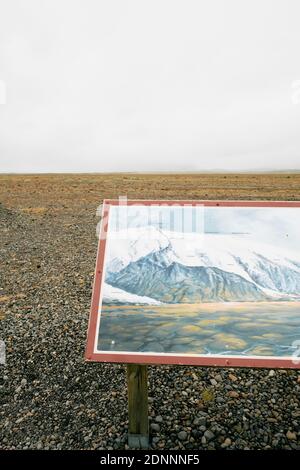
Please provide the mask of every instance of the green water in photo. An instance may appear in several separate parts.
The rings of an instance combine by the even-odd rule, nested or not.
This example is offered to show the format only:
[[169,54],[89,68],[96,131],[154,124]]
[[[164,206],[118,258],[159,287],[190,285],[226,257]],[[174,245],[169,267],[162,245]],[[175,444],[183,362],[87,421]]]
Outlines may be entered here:
[[189,304],[178,304],[154,306],[102,305],[98,344],[98,350],[103,351],[113,351],[194,354],[204,355],[215,354],[255,356],[291,356],[297,348],[293,343],[300,339],[300,302],[225,302],[223,303]]

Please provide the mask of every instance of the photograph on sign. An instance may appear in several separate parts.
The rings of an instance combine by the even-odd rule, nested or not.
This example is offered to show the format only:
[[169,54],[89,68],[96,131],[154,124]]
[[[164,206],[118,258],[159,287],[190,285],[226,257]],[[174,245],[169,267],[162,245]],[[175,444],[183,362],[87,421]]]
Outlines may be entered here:
[[99,289],[92,337],[94,360],[120,361],[120,355],[124,354],[124,362],[142,362],[143,357],[150,362],[163,363],[222,364],[222,358],[231,358],[228,364],[245,364],[252,359],[288,360],[296,368],[300,341],[300,252],[299,247],[300,219],[300,206],[281,206],[262,204],[244,205],[237,202],[229,205],[198,203],[180,203],[166,204],[158,202],[151,204],[138,203],[127,205],[107,204],[106,230],[100,243],[102,255],[101,280],[94,288]]

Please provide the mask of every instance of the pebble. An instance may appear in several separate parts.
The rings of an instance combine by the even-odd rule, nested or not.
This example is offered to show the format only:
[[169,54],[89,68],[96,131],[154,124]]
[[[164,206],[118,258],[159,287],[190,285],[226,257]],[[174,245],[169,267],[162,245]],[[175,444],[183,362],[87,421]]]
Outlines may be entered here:
[[178,438],[182,441],[185,441],[186,440],[188,435],[186,431],[180,431],[178,434]]
[[239,393],[236,391],[232,390],[228,392],[228,396],[231,398],[239,398]]
[[286,436],[288,440],[295,440],[295,441],[297,440],[297,436],[295,432],[287,431]]
[[271,369],[268,374],[269,377],[274,377],[275,375],[275,371]]
[[155,432],[159,432],[160,430],[160,425],[156,423],[151,423],[150,428]]
[[234,374],[230,373],[228,376],[231,381],[236,382],[238,379]]
[[156,416],[155,421],[158,423],[162,423],[163,421],[163,420],[162,416],[158,415],[160,416]]
[[226,448],[230,446],[231,446],[232,442],[230,438],[226,438],[222,444],[221,445],[222,448]]
[[204,433],[204,435],[207,441],[212,441],[210,440],[214,439],[215,436],[213,432],[209,430],[206,430]]

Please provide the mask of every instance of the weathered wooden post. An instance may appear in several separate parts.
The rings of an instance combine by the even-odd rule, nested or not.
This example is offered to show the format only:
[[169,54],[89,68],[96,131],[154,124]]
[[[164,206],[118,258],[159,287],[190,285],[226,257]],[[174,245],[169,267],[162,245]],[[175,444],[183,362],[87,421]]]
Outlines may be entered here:
[[149,432],[148,409],[148,373],[146,365],[132,364],[127,364],[127,371],[128,395],[128,412],[129,416],[128,439],[128,446],[136,448],[149,448]]

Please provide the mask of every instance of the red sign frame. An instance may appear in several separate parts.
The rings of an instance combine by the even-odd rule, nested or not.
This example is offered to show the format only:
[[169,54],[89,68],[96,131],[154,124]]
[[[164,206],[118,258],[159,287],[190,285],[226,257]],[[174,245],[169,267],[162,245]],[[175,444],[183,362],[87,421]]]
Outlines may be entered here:
[[[95,341],[97,340],[97,324],[99,313],[100,292],[103,280],[104,268],[104,259],[110,206],[122,204],[119,200],[109,199],[105,199],[103,202],[101,227],[99,239],[92,297],[85,356],[86,361],[117,363],[155,364],[202,366],[235,367],[264,368],[283,368],[300,369],[300,362],[297,364],[290,359],[285,357],[279,358],[262,357],[256,358],[236,356],[217,356],[212,355],[200,356],[186,354],[182,355],[167,353],[162,354],[148,353],[114,352],[94,352]],[[127,200],[125,205],[195,205],[229,207],[300,207],[300,201],[249,201],[207,200]]]

